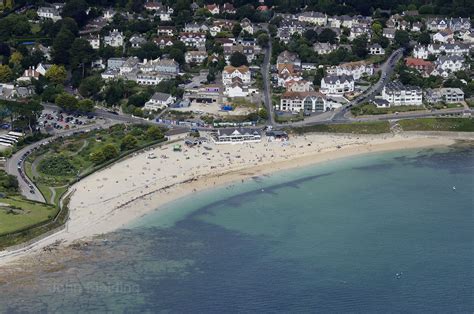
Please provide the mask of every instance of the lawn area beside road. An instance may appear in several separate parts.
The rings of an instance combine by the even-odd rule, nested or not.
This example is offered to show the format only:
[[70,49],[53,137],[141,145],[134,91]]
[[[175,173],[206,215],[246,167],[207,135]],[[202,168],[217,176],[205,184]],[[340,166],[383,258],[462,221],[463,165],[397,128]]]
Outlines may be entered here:
[[298,134],[301,134],[313,132],[341,133],[368,134],[375,134],[390,133],[390,124],[386,121],[377,121],[375,122],[363,122],[343,124],[325,124],[308,126],[291,128],[292,131]]
[[469,132],[474,132],[474,120],[471,118],[419,118],[421,119],[405,120],[400,120],[399,124],[404,131],[446,131]]
[[426,110],[425,106],[398,106],[386,108],[377,108],[375,104],[363,104],[363,105],[351,108],[351,113],[355,116],[368,115],[372,115],[393,114],[399,112],[408,112],[413,111]]
[[13,196],[7,197],[0,198],[0,236],[9,233],[15,232],[52,219],[57,213],[59,209],[56,207],[51,205],[43,204],[26,200],[18,196]]

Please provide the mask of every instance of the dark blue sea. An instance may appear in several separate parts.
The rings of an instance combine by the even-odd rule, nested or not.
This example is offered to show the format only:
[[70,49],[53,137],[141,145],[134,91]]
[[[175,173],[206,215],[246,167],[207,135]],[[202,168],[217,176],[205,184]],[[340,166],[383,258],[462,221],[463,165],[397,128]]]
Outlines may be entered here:
[[75,249],[76,257],[62,257],[55,266],[41,265],[31,273],[18,269],[18,279],[0,283],[0,310],[11,313],[30,312],[90,312],[165,313],[330,312],[390,312],[473,313],[474,203],[474,149],[462,144],[449,148],[402,151],[353,157],[299,169],[282,172],[190,196],[170,204],[131,224],[130,228],[106,235]]

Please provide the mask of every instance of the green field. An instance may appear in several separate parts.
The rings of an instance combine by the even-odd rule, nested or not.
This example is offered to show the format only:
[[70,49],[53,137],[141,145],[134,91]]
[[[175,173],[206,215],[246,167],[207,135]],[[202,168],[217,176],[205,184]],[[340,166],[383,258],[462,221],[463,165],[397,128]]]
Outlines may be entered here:
[[289,130],[299,134],[314,132],[341,133],[366,134],[373,134],[390,133],[390,126],[388,122],[384,121],[378,121],[376,122],[364,122],[345,124],[328,124],[307,126],[301,127],[292,128]]
[[403,120],[399,121],[399,124],[404,131],[446,131],[469,132],[474,132],[474,120],[471,118],[422,118],[424,119]]
[[49,220],[57,214],[59,208],[53,206],[30,201],[17,197],[11,196],[13,197],[0,198],[0,236],[9,233],[24,229]]

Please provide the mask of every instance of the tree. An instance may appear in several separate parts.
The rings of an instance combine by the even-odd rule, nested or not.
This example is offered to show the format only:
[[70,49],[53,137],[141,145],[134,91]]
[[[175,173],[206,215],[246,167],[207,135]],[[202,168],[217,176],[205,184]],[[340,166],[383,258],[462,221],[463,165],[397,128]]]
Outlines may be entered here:
[[132,135],[128,134],[123,139],[121,145],[121,150],[129,150],[134,148],[137,146],[138,142],[137,138]]
[[48,80],[56,84],[63,84],[67,77],[67,72],[64,66],[60,65],[52,65],[47,71],[45,75]]
[[234,52],[230,57],[230,62],[232,66],[237,67],[244,65],[248,65],[248,61],[246,56],[243,54],[239,52]]
[[151,140],[156,140],[163,139],[164,137],[164,135],[160,127],[156,126],[151,126],[147,129],[146,134],[147,138],[148,138]]
[[94,103],[92,100],[88,99],[82,99],[84,100],[80,100],[77,104],[77,110],[84,113],[89,113],[93,111],[94,109]]
[[380,37],[382,36],[383,32],[383,27],[380,21],[375,21],[372,25],[372,30],[375,36]]
[[267,48],[269,45],[269,36],[265,33],[261,33],[257,38],[257,42],[259,46],[263,48]]
[[395,33],[395,35],[394,39],[396,43],[403,47],[407,47],[409,44],[410,40],[409,35],[407,31],[399,30],[398,29]]
[[236,39],[239,36],[242,31],[242,27],[241,27],[240,23],[237,23],[233,25],[232,32],[233,35]]
[[84,26],[87,21],[87,15],[86,10],[88,9],[88,5],[86,1],[82,0],[68,0],[70,1],[66,1],[66,3],[62,12],[63,17],[70,17],[74,19],[77,23],[80,26]]
[[102,153],[105,159],[106,160],[110,160],[119,156],[119,150],[116,145],[110,144],[106,144],[102,149]]
[[0,82],[4,83],[9,82],[13,79],[13,73],[9,66],[7,65],[0,65]]
[[109,82],[105,89],[104,96],[106,103],[110,105],[114,105],[118,104],[123,97],[124,95],[124,89],[125,91],[124,83],[123,81],[119,79],[120,80],[113,80]]
[[17,51],[12,54],[11,53],[10,59],[10,63],[14,64],[15,65],[20,65],[23,59],[23,55],[19,52]]
[[62,28],[53,41],[53,51],[52,56],[55,63],[60,64],[68,64],[69,60],[69,51],[75,38],[74,34],[69,30],[65,28]]
[[139,94],[135,94],[129,97],[128,101],[128,105],[132,105],[136,107],[143,107],[149,97],[143,93],[137,93]]
[[102,78],[98,75],[93,75],[95,76],[89,76],[82,80],[80,85],[78,89],[80,94],[85,97],[92,97],[97,95],[100,91],[104,83],[103,82]]
[[332,30],[328,28],[326,28],[322,30],[318,37],[318,41],[320,42],[329,43],[333,44],[337,42],[337,34]]
[[87,40],[80,38],[76,38],[72,44],[69,52],[70,56],[70,64],[73,68],[76,67],[82,66],[83,74],[82,76],[84,77],[84,70],[85,66],[90,64],[96,57],[95,51]]
[[318,34],[315,30],[311,29],[307,29],[303,34],[303,35],[309,42],[314,43],[318,40]]
[[422,33],[421,33],[418,39],[418,42],[423,45],[429,45],[431,41],[430,34],[428,32],[424,32]]
[[66,111],[73,111],[77,110],[78,106],[78,101],[74,96],[67,93],[62,93],[57,96],[55,100],[55,104],[61,108]]
[[263,120],[266,120],[268,117],[268,113],[266,109],[265,108],[261,108],[258,113],[259,118]]
[[98,151],[91,153],[90,158],[90,159],[93,163],[97,165],[102,163],[106,160],[104,155],[102,151]]
[[368,39],[366,34],[359,36],[353,40],[352,45],[352,52],[357,56],[360,58],[364,58],[366,57],[368,53],[367,45]]

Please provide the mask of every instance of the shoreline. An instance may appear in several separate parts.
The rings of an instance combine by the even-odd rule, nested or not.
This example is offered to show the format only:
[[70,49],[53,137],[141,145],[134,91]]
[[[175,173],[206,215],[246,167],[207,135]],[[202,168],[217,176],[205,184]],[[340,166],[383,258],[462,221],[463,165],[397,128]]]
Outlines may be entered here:
[[[46,247],[59,242],[63,245],[69,245],[78,240],[86,240],[98,235],[118,230],[174,201],[194,193],[212,189],[254,177],[311,165],[333,160],[366,154],[410,149],[449,146],[462,139],[473,140],[473,134],[450,134],[445,136],[402,133],[395,135],[344,135],[310,134],[290,138],[288,145],[277,142],[270,143],[266,142],[247,144],[214,145],[210,152],[201,148],[187,148],[181,153],[173,153],[171,145],[153,149],[156,155],[163,153],[159,159],[147,159],[148,152],[143,152],[120,161],[76,183],[69,189],[72,193],[70,204],[70,219],[63,230],[22,249],[13,252],[5,251],[0,252],[0,267],[27,257],[34,257]],[[162,173],[164,177],[158,177],[157,173]],[[103,195],[111,196],[105,200]],[[107,182],[110,178],[116,182]]]

